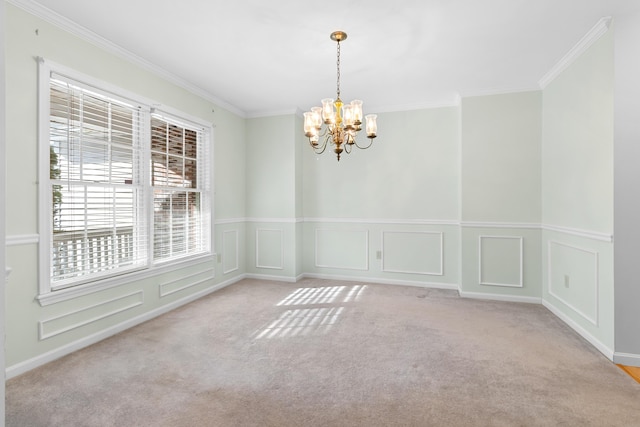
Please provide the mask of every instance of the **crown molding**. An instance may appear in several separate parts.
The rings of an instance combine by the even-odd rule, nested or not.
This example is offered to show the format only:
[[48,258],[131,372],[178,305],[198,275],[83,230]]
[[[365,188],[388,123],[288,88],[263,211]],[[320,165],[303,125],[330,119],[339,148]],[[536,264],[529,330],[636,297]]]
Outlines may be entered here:
[[10,4],[19,8],[100,48],[108,52],[116,55],[168,81],[241,117],[246,119],[246,113],[238,108],[203,89],[168,71],[163,68],[144,59],[82,26],[75,22],[47,8],[32,0],[5,0]]
[[[391,105],[367,106],[367,113],[384,113],[403,112],[430,109],[457,107],[460,105],[460,100],[458,94],[454,94],[450,99],[445,99],[421,102],[422,103],[416,103],[396,105]],[[269,110],[250,112],[246,114],[245,118],[251,119],[255,118],[272,117],[284,115],[295,115],[302,118],[303,116],[303,110],[298,107],[295,108],[279,110]]]
[[250,112],[246,113],[245,118],[250,119],[270,117],[281,116],[285,116],[294,115],[302,117],[302,111],[298,108],[289,108],[291,109],[275,110],[267,110]]
[[582,38],[565,56],[540,79],[538,83],[541,89],[543,89],[547,86],[577,59],[582,54],[606,33],[609,29],[612,22],[612,16],[608,16],[600,19]]
[[402,112],[429,109],[446,108],[459,106],[457,94],[453,94],[450,96],[446,96],[439,99],[435,99],[418,103],[414,103],[393,105],[379,105],[367,106],[367,113],[385,113]]
[[506,95],[520,93],[533,92],[542,90],[538,85],[534,85],[528,86],[510,88],[492,89],[464,92],[464,91],[459,93],[459,96],[461,99],[468,98],[485,96]]

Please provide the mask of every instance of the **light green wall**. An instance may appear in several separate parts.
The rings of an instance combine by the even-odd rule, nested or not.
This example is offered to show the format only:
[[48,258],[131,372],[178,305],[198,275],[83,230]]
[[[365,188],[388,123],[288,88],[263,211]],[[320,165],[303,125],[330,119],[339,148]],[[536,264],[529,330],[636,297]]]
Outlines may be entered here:
[[[457,106],[378,114],[378,136],[368,150],[354,149],[350,155],[343,154],[339,163],[329,147],[323,155],[316,155],[305,140],[303,155],[304,218],[304,272],[318,276],[349,277],[371,279],[381,282],[413,284],[456,288],[458,281],[458,229],[455,225],[458,219],[459,203],[459,111]],[[402,239],[410,246],[425,248],[425,253],[412,257],[404,263],[392,262],[405,255],[398,253],[397,239]],[[369,142],[363,134],[358,137],[362,145]]]
[[543,95],[543,173],[542,177],[543,223],[611,233],[613,226],[613,53],[613,31],[609,31],[545,88]]
[[[222,231],[235,227],[241,235],[239,254],[241,264],[237,272],[222,274],[222,264],[211,259],[198,264],[139,280],[91,294],[42,307],[35,299],[38,291],[37,263],[38,257],[37,212],[38,184],[37,57],[41,57],[206,121],[215,125],[214,139],[216,206],[216,221],[245,216],[245,120],[202,98],[189,92],[126,60],[105,51],[7,3],[3,30],[6,38],[6,103],[12,107],[7,113],[6,137],[7,141],[6,160],[8,181],[6,207],[8,244],[7,251],[7,264],[13,271],[6,289],[7,307],[6,362],[11,372],[39,357],[43,360],[84,345],[129,325],[211,291],[219,284],[244,273],[245,247],[244,224],[223,224],[215,227],[216,248],[222,248]],[[39,327],[51,338],[39,338]]]
[[295,276],[298,277],[304,273],[303,262],[303,247],[304,243],[303,236],[303,223],[300,222],[303,217],[304,196],[303,185],[303,152],[306,148],[303,127],[303,119],[298,115],[296,115],[295,124],[295,203],[295,216],[298,221],[296,224],[296,229],[295,272]]
[[613,30],[609,30],[543,90],[542,179],[542,221],[546,225],[584,231],[584,237],[545,229],[542,240],[543,262],[543,299],[560,316],[598,341],[611,352],[614,348],[613,247],[610,237],[613,233],[613,121],[614,55]]
[[244,218],[246,210],[246,173],[245,120],[223,109],[216,109],[214,120],[215,127],[214,133],[215,199],[215,216],[217,220],[225,219]]
[[[37,235],[37,76],[36,55],[44,57],[215,124],[215,245],[218,259],[45,307],[33,301],[37,291],[37,243],[13,244],[7,248],[7,264],[14,269],[7,291],[7,365],[11,367],[50,351],[54,352],[189,299],[245,275],[294,281],[300,274],[458,289],[464,294],[537,301],[542,297],[568,319],[612,348],[612,251],[610,243],[540,229],[540,223],[607,233],[612,231],[611,170],[610,107],[612,40],[607,34],[543,91],[465,98],[457,106],[378,114],[379,134],[370,150],[357,150],[337,161],[331,152],[315,156],[303,135],[301,118],[295,114],[245,119],[9,5],[7,9],[7,101],[12,107],[7,116],[7,234],[12,237]],[[138,302],[142,304],[43,340],[38,339],[38,322],[53,330]],[[556,281],[569,275],[569,287],[557,288],[555,294],[574,308],[551,296],[548,279],[550,269]],[[597,325],[590,324],[575,308],[592,318],[594,286],[598,288]],[[173,290],[216,273],[214,278],[161,297],[161,289]],[[595,258],[598,262],[598,278],[587,275]]]
[[[455,106],[454,107],[378,114],[378,125],[379,133],[371,148],[365,151],[356,149],[349,155],[343,155],[339,163],[329,149],[322,155],[315,155],[307,143],[303,155],[304,183],[304,216],[315,218],[354,218],[455,220],[458,215],[459,150],[458,110]],[[361,143],[369,143],[365,135],[360,135]]]
[[246,156],[246,172],[247,216],[249,220],[247,227],[247,273],[254,276],[263,276],[286,280],[293,280],[301,274],[301,247],[302,243],[299,225],[296,221],[302,210],[301,176],[299,135],[302,131],[301,121],[295,114],[287,115],[247,119],[246,124],[247,151]]
[[[461,216],[463,228],[461,232],[461,292],[468,294],[496,294],[522,298],[539,298],[541,294],[540,279],[541,272],[539,223],[541,218],[541,161],[540,148],[541,126],[541,93],[537,91],[519,93],[463,98],[461,105]],[[498,264],[491,260],[502,260]]]
[[[326,222],[319,220],[304,223],[304,273],[316,277],[334,277],[383,283],[398,284],[457,289],[459,281],[459,227],[455,225],[439,225],[400,223],[360,222]],[[420,248],[420,253],[407,253],[412,248]]]
[[[488,228],[480,227],[463,227],[461,231],[461,275],[460,291],[463,296],[507,296],[515,300],[535,302],[540,302],[542,266],[541,261],[540,239],[541,231],[536,229],[501,227],[494,227]],[[523,240],[520,247],[519,239]]]
[[281,116],[249,119],[246,122],[246,176],[247,218],[295,218],[296,212],[296,137],[296,118],[294,114]]
[[537,91],[520,93],[464,98],[462,100],[461,202],[462,221],[539,223],[541,218],[541,156],[540,147],[541,125],[541,93]]

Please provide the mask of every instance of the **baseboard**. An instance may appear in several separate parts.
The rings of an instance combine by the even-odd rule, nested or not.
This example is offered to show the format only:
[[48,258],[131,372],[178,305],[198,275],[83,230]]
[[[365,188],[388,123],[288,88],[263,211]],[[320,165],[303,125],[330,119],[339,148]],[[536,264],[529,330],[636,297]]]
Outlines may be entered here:
[[116,334],[182,306],[235,283],[243,279],[245,275],[240,275],[201,291],[157,308],[153,310],[106,329],[99,332],[30,359],[8,367],[5,369],[6,378],[9,379],[41,366],[110,337]]
[[541,304],[541,298],[537,297],[520,296],[512,295],[497,294],[476,292],[471,292],[463,291],[459,290],[460,296],[464,298],[477,299],[489,300],[496,301],[515,302],[522,303]]
[[326,274],[306,273],[301,276],[304,278],[321,279],[350,281],[354,282],[367,283],[408,286],[426,288],[434,288],[441,289],[458,290],[458,285],[438,282],[423,282],[402,280],[390,279],[385,279],[369,277],[360,277],[336,275]]
[[614,361],[614,352],[591,334],[585,329],[555,306],[551,303],[543,299],[541,304],[545,307],[586,340],[611,361]]
[[266,275],[262,274],[252,274],[248,273],[243,276],[249,279],[266,280],[271,281],[276,281],[292,283],[296,283],[299,279],[300,276],[296,277],[286,276]]
[[633,354],[627,353],[615,352],[613,355],[613,362],[617,364],[628,366],[640,367],[640,354]]

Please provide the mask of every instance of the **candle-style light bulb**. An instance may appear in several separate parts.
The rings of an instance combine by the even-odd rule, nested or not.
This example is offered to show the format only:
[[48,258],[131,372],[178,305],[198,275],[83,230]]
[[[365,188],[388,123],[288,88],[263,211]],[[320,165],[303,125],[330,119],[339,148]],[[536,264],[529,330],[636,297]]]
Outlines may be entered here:
[[377,115],[373,114],[372,114],[365,116],[367,137],[370,138],[374,138],[378,135],[376,135],[377,131],[377,125],[376,121]]
[[322,100],[322,117],[325,124],[335,123],[335,111],[333,106],[334,104],[334,100],[329,98]]

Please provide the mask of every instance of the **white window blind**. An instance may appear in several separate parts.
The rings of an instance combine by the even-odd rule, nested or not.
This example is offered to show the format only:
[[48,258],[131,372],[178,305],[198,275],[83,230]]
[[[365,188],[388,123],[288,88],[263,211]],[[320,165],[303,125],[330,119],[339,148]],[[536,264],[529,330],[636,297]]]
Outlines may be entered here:
[[89,280],[139,267],[147,262],[147,237],[144,224],[144,194],[141,170],[140,112],[138,108],[96,91],[85,88],[53,73],[50,80],[50,189],[52,197],[51,282],[52,290],[79,281]]
[[47,214],[49,227],[48,239],[50,279],[48,289],[53,291],[118,275],[164,263],[211,253],[210,171],[212,167],[209,154],[210,128],[166,115],[151,114],[148,107],[51,71],[49,75],[48,106],[49,179],[46,188],[50,202]]
[[154,114],[151,118],[151,182],[153,189],[153,206],[154,212],[153,221],[153,257],[156,262],[209,251],[209,221],[210,213],[205,195],[208,189],[208,149],[204,142],[208,139],[207,130]]

